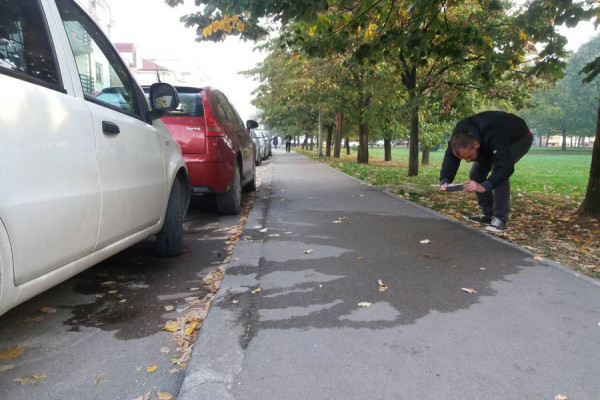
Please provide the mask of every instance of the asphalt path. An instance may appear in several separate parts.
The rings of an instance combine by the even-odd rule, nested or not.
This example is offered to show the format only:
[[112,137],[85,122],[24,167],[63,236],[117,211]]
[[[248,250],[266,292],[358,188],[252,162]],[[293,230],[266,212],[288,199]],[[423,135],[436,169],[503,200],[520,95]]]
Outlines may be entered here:
[[259,192],[212,308],[201,330],[178,400],[219,399],[435,399],[553,399],[560,394],[571,400],[600,399],[600,380],[596,379],[600,366],[600,292],[598,282],[494,237],[482,230],[450,219],[354,179],[300,155],[277,151]]
[[[184,224],[185,253],[180,257],[164,258],[155,256],[155,239],[151,238],[116,255],[26,302],[0,317],[0,353],[7,348],[23,348],[23,354],[12,359],[0,360],[0,400],[27,400],[40,399],[83,400],[87,399],[126,400],[143,399],[150,391],[149,399],[156,399],[159,391],[176,397],[184,377],[183,370],[169,361],[179,356],[171,334],[163,330],[166,321],[175,319],[184,314],[187,306],[185,298],[205,296],[209,290],[202,287],[202,278],[229,260],[233,247],[228,241],[240,221],[240,216],[221,216],[217,214],[214,199],[199,197],[193,199]],[[242,198],[245,205],[254,200],[255,194],[247,194]],[[165,306],[173,306],[173,310],[167,311]],[[259,171],[269,166],[267,161]]]

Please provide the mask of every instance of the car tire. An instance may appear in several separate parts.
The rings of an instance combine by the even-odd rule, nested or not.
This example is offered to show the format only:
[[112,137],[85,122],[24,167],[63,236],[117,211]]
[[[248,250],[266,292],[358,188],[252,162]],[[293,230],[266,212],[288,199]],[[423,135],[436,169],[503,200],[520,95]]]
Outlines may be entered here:
[[183,254],[183,229],[182,225],[184,208],[182,194],[182,184],[180,180],[176,179],[173,184],[170,195],[164,222],[163,227],[157,235],[157,249],[158,255],[163,257],[168,256],[177,256]]
[[216,198],[217,200],[217,207],[220,214],[227,215],[234,215],[239,213],[241,208],[241,196],[242,192],[241,183],[241,175],[239,167],[236,162],[233,175],[232,182],[228,191],[221,194],[217,194]]
[[243,191],[246,192],[253,192],[257,190],[256,181],[256,169],[254,169],[252,180],[246,184],[243,188]]
[[262,161],[260,157],[260,156],[256,158],[255,165],[257,166],[261,165]]

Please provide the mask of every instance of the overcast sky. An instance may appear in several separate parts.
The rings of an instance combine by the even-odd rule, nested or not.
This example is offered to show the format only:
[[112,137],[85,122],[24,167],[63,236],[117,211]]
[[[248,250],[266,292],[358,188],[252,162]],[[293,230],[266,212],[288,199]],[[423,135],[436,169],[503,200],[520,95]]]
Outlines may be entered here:
[[[243,119],[248,119],[256,112],[250,104],[252,97],[251,92],[257,87],[257,82],[238,74],[237,72],[251,69],[265,58],[265,53],[253,51],[254,43],[241,41],[234,37],[229,38],[224,42],[219,43],[195,42],[195,31],[184,26],[179,20],[181,16],[198,10],[193,0],[187,0],[185,5],[172,8],[166,5],[163,0],[106,0],[111,8],[112,17],[111,40],[115,42],[134,42],[140,47],[144,59],[156,60],[157,64],[174,69],[177,65],[181,71],[188,71],[193,74],[189,84],[201,86],[209,85],[221,89],[234,104]],[[569,40],[568,48],[574,51],[596,34],[591,24],[580,24],[577,28],[563,31]]]

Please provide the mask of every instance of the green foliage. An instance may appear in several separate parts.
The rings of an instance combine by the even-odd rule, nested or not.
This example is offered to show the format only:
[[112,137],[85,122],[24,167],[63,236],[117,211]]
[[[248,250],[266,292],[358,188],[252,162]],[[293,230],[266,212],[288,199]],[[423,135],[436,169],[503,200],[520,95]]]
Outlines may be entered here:
[[553,88],[535,91],[532,100],[532,106],[523,111],[522,115],[537,134],[547,136],[562,134],[573,136],[594,136],[596,122],[596,112],[598,105],[598,99],[600,95],[600,77],[586,84],[582,84],[579,71],[600,53],[600,36],[581,46],[579,50],[569,58],[564,78],[558,81]]

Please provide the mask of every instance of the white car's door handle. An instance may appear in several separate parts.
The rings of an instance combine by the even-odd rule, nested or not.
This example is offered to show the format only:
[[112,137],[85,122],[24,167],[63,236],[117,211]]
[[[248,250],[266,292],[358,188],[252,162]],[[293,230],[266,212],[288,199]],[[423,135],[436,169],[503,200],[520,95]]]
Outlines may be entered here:
[[118,125],[112,122],[107,121],[103,121],[102,124],[103,133],[111,135],[116,135],[120,133],[120,129]]

